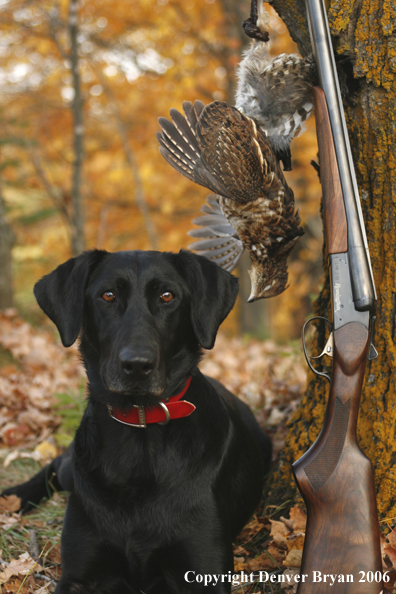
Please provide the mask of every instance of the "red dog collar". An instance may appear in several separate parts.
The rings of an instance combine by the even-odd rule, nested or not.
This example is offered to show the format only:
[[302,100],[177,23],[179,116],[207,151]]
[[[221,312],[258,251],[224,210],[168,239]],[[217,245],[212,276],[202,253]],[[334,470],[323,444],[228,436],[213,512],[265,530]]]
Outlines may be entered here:
[[107,405],[111,418],[123,424],[140,428],[146,428],[147,424],[156,423],[163,425],[167,424],[170,420],[189,416],[196,408],[192,403],[181,399],[187,391],[191,382],[191,375],[187,380],[183,389],[180,393],[173,396],[166,402],[161,400],[158,405],[150,408],[134,405],[132,409],[128,412],[124,413],[118,410],[112,409],[111,405]]

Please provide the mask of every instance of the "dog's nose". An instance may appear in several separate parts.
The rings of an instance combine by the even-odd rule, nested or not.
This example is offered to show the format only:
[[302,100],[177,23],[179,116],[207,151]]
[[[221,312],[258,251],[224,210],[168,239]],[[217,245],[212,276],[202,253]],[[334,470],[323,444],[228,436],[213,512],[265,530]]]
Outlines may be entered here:
[[150,350],[141,351],[143,350],[136,351],[130,348],[126,347],[120,351],[119,360],[121,368],[127,375],[148,376],[153,370],[155,366],[155,353]]

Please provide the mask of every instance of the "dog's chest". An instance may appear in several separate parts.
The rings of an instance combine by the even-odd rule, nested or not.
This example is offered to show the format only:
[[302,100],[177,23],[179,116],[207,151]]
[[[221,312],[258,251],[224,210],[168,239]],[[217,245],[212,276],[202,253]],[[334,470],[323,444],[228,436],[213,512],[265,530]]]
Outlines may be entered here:
[[75,483],[86,512],[101,533],[106,533],[106,537],[119,546],[141,550],[150,535],[157,540],[168,540],[172,536],[185,529],[193,510],[207,501],[208,506],[214,506],[209,469],[206,460],[205,441],[192,452],[187,443],[183,445],[179,440],[163,439],[160,431],[136,435],[137,428],[127,439],[103,439],[102,447],[95,468],[91,460],[85,465],[77,459],[76,471],[81,478]]

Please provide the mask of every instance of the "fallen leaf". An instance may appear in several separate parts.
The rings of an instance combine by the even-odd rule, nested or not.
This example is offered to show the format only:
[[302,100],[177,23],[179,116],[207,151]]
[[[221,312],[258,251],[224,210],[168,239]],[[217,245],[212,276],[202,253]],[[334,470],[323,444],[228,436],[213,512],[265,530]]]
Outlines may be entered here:
[[12,576],[17,575],[27,575],[35,567],[37,563],[30,556],[27,552],[20,555],[18,559],[12,559],[8,566],[6,567],[4,571],[0,572],[0,584],[6,583]]
[[383,533],[380,533],[380,549],[381,553],[382,567],[384,572],[388,570],[392,565],[391,561],[388,557],[385,552],[385,548],[389,545],[388,541],[386,537]]
[[251,560],[247,560],[246,565],[250,571],[257,571],[271,569],[277,569],[282,566],[284,555],[277,547],[272,544],[270,544],[266,550],[259,556]]
[[396,577],[396,572],[394,571],[390,572],[389,570],[387,573],[387,581],[388,579],[390,580],[386,582],[386,590],[389,591],[395,591]]
[[282,542],[286,542],[286,533],[287,535],[289,531],[288,529],[283,522],[280,521],[270,520],[271,524],[271,529],[270,536],[273,538],[274,542],[278,544]]
[[248,554],[246,550],[243,546],[237,546],[235,547],[234,548],[234,552],[233,550],[234,555],[246,555]]
[[299,572],[297,569],[293,569],[287,568],[283,573],[284,576],[290,576],[290,578],[286,581],[281,583],[281,589],[286,589],[293,588],[297,586],[297,583],[295,579],[294,580],[295,576],[299,574]]
[[389,545],[386,545],[383,550],[384,552],[389,558],[392,563],[392,565],[395,569],[396,567],[396,549]]
[[1,436],[6,446],[14,446],[24,441],[31,431],[27,425],[23,424],[19,425],[12,423],[11,426],[7,426],[1,430]]
[[58,454],[58,450],[56,446],[54,444],[47,440],[45,440],[36,446],[34,452],[38,452],[41,456],[42,460],[49,461],[53,460]]
[[10,516],[6,514],[0,514],[0,523],[2,530],[7,530],[12,528],[16,523],[20,522],[20,517],[15,514],[12,515],[14,516]]
[[302,550],[292,549],[288,552],[288,553],[284,561],[283,560],[283,565],[289,567],[301,567],[302,555]]
[[20,510],[21,504],[21,499],[15,495],[5,495],[4,497],[0,497],[0,508],[1,508],[5,511],[12,512],[16,512]]
[[263,521],[254,516],[245,527],[242,531],[239,536],[239,540],[248,541],[259,532],[263,529]]
[[277,547],[272,544],[274,543],[270,543],[267,549],[268,554],[280,565],[281,565],[283,560],[285,556],[285,552]]
[[48,551],[44,549],[43,557],[45,560],[55,564],[61,564],[61,546],[60,542],[55,545],[51,545],[51,543],[48,543],[48,547],[47,545]]
[[281,517],[282,522],[291,530],[294,532],[305,532],[306,528],[307,517],[304,511],[297,505],[291,508],[289,514],[290,518],[288,519]]
[[263,526],[266,530],[270,531],[271,529],[271,519],[266,516],[263,518],[262,519]]
[[389,533],[387,535],[387,539],[392,547],[396,548],[396,533],[395,531],[391,529]]
[[48,594],[48,590],[49,584],[47,585],[45,585],[37,590],[35,590],[35,594]]
[[286,539],[286,545],[289,552],[292,549],[300,550],[302,551],[304,546],[305,536],[305,535],[300,533],[298,534],[294,534],[290,536]]
[[13,580],[7,582],[5,594],[30,594],[29,590],[25,586],[24,584],[22,587],[22,580],[15,578],[17,579],[11,579]]
[[248,560],[246,564],[249,571],[257,571],[271,569],[276,569],[277,565],[266,553],[262,553],[262,554],[254,559]]
[[243,571],[245,570],[247,566],[244,557],[240,557],[234,556],[234,571],[236,572]]
[[4,467],[8,467],[11,463],[12,462],[17,459],[32,459],[38,462],[42,460],[40,453],[36,452],[25,452],[18,450],[14,450],[9,454],[8,454],[3,463]]

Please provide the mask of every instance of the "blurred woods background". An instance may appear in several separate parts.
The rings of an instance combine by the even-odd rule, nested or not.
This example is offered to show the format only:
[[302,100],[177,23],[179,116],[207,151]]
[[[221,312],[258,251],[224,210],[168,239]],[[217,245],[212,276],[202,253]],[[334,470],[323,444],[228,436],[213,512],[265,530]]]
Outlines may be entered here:
[[[192,218],[197,216],[208,192],[180,176],[161,158],[156,137],[158,116],[167,116],[171,107],[181,109],[182,101],[200,99],[206,104],[215,99],[234,104],[235,68],[248,41],[240,24],[250,14],[247,0],[78,0],[0,0],[0,310],[13,304],[27,318],[39,320],[32,290],[34,282],[66,259],[88,248],[99,247],[107,250],[152,249],[177,251],[188,246]],[[307,132],[292,143],[293,171],[286,173],[300,209],[305,232],[290,257],[290,288],[279,298],[248,305],[246,301],[250,282],[245,261],[237,272],[241,279],[241,298],[226,327],[230,332],[284,341],[299,337],[304,320],[311,311],[311,296],[317,294],[322,272],[322,226],[319,214],[320,187],[310,159],[316,159],[315,123],[310,120]],[[271,51],[275,54],[298,51],[281,20],[268,4],[271,17]]]
[[[161,158],[156,137],[158,116],[168,116],[171,106],[180,110],[183,100],[210,102],[215,99],[234,104],[235,70],[244,47],[249,43],[240,24],[249,16],[248,0],[22,0],[0,0],[0,310],[13,306],[19,311],[0,311],[0,432],[1,444],[0,484],[8,486],[25,480],[40,468],[40,463],[56,455],[71,439],[83,411],[84,375],[74,348],[63,350],[52,326],[35,303],[32,290],[37,279],[83,249],[97,247],[109,250],[154,249],[177,251],[188,246],[192,219],[198,216],[208,191],[184,179]],[[375,343],[380,357],[368,364],[361,405],[358,432],[363,451],[374,461],[380,515],[386,523],[395,521],[396,425],[395,392],[396,380],[396,261],[392,256],[396,242],[396,124],[396,18],[394,4],[388,0],[331,0],[328,19],[346,88],[344,100],[379,299]],[[246,304],[250,283],[246,260],[237,272],[242,284],[239,301],[219,336],[214,350],[206,355],[201,370],[218,379],[254,408],[259,422],[269,430],[278,456],[265,500],[277,507],[296,499],[296,488],[289,468],[316,439],[323,421],[328,384],[307,373],[301,347],[293,344],[313,307],[312,302],[322,288],[314,313],[329,315],[330,302],[328,273],[323,282],[322,261],[323,234],[320,213],[320,184],[310,161],[318,157],[313,117],[305,133],[292,142],[293,171],[284,173],[300,208],[305,235],[299,239],[289,258],[289,289],[275,299]],[[50,542],[59,566],[59,539],[64,503],[53,508],[51,503],[45,509],[56,515],[56,524],[45,515],[35,524],[0,513],[0,547],[8,560],[28,549],[28,527],[38,528],[40,548]],[[310,48],[303,0],[272,0],[305,54]],[[298,52],[283,23],[269,4],[271,53]],[[257,566],[249,565],[249,555],[256,556],[268,540],[268,531],[258,526],[259,544],[247,553],[236,548],[236,568],[250,571],[269,567],[267,552],[260,554]],[[314,351],[320,353],[327,337],[320,327],[313,340]],[[246,334],[290,344],[281,347],[273,341],[241,340]],[[285,551],[271,550],[271,558],[282,565]],[[30,594],[36,588],[20,590],[20,581],[12,591]],[[396,579],[396,540],[392,552]]]

